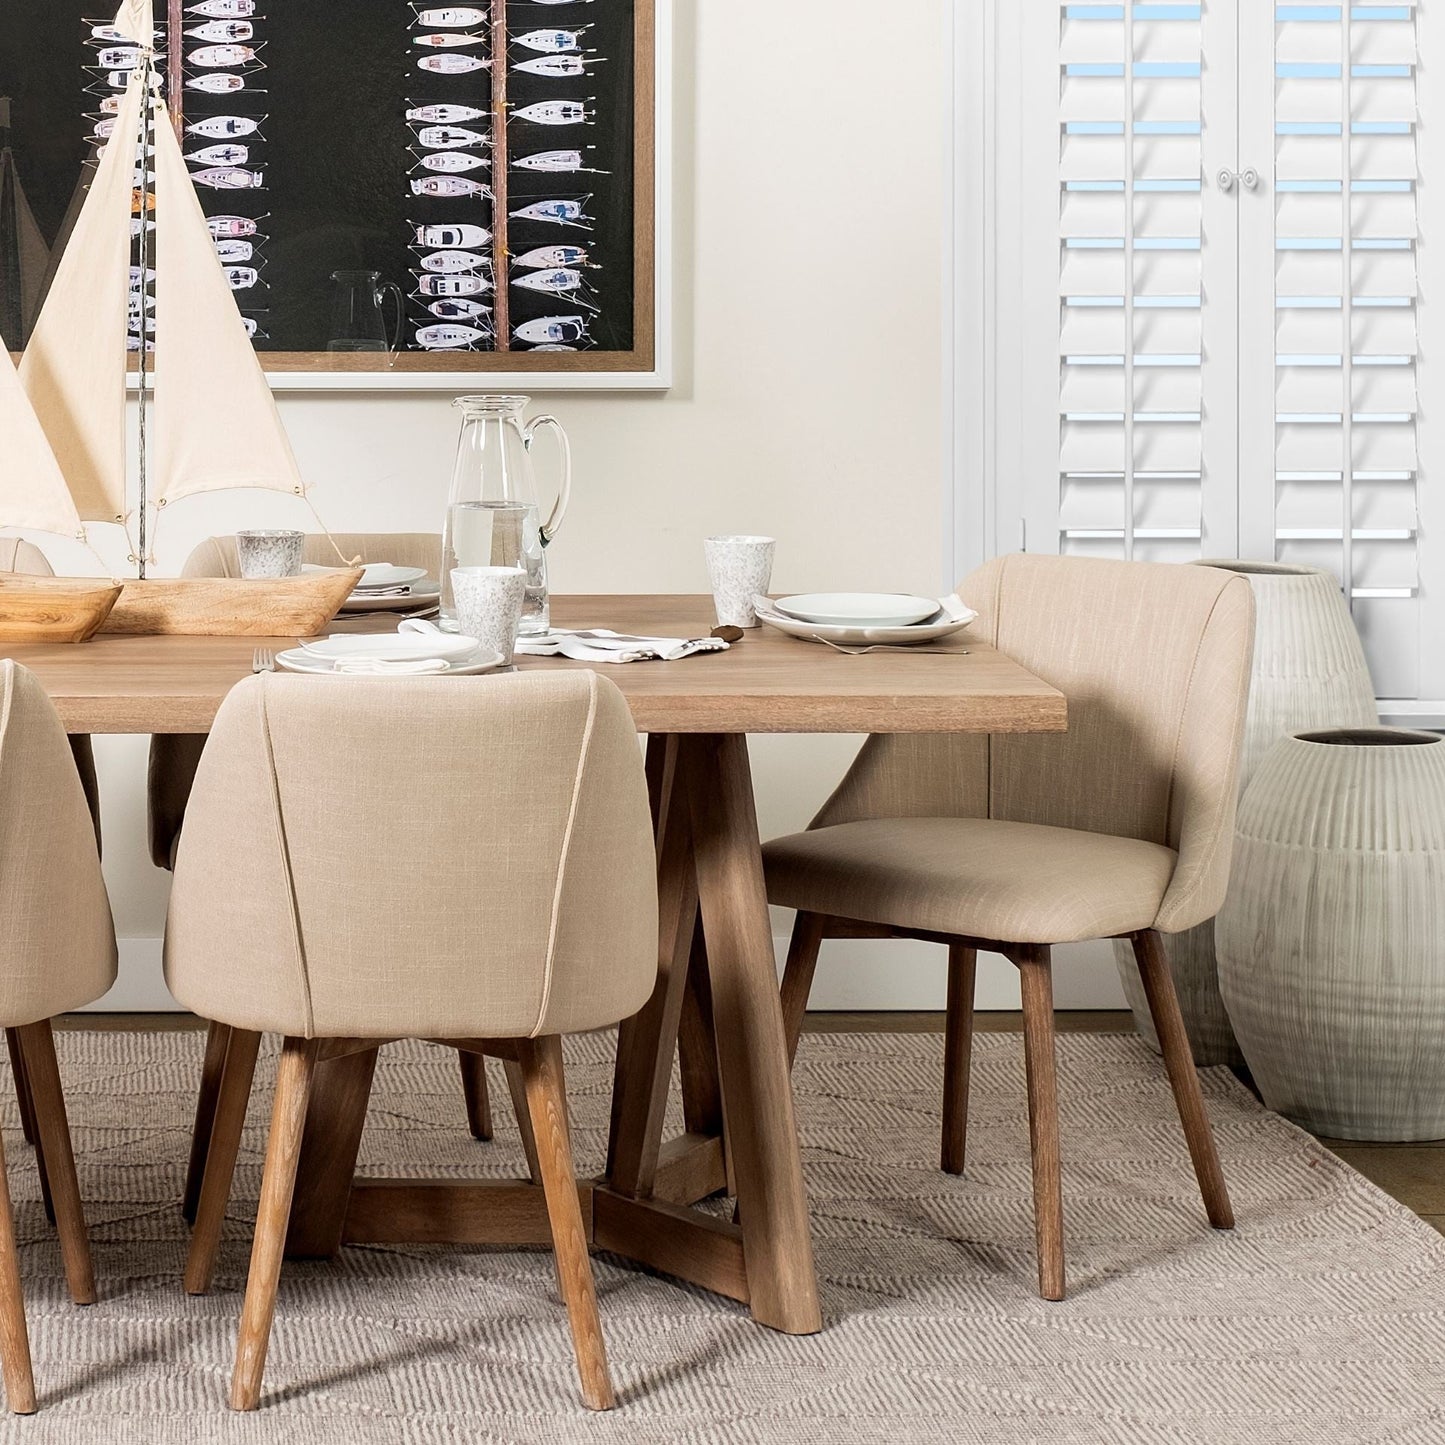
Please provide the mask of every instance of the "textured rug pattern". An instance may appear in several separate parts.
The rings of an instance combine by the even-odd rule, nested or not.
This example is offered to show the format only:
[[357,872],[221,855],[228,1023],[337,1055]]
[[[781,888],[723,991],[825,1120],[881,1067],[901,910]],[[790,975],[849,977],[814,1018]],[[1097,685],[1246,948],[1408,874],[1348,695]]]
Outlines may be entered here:
[[[752,1325],[739,1306],[599,1258],[603,1326],[623,1407],[603,1418],[580,1409],[565,1320],[542,1252],[352,1247],[333,1262],[286,1266],[261,1412],[238,1418],[224,1408],[270,1101],[258,1086],[215,1291],[193,1300],[178,1285],[186,1238],[177,1208],[202,1043],[199,1034],[60,1034],[58,1041],[97,1266],[100,1303],[84,1311],[71,1306],[7,1080],[0,1114],[15,1192],[40,1415],[0,1418],[0,1440],[116,1445],[498,1442],[729,1442],[962,1442],[966,1445],[1234,1445],[1424,1445],[1445,1440],[1445,1241],[1293,1127],[1268,1114],[1223,1070],[1204,1076],[1241,1227],[1231,1235],[1206,1228],[1159,1062],[1132,1038],[1069,1035],[1060,1041],[1070,1299],[1047,1305],[1036,1298],[1020,1040],[987,1034],[977,1040],[968,1178],[937,1172],[941,1046],[937,1037],[845,1035],[806,1037],[796,1079],[826,1328],[817,1338],[789,1338]],[[465,1136],[455,1056],[419,1044],[384,1050],[362,1153],[364,1170],[416,1174],[518,1173],[521,1158],[499,1069],[492,1080],[499,1140],[481,1146]],[[590,1037],[568,1047],[580,1169],[599,1167],[610,1084],[610,1040]],[[275,1058],[268,1052],[257,1075],[269,1085]]]

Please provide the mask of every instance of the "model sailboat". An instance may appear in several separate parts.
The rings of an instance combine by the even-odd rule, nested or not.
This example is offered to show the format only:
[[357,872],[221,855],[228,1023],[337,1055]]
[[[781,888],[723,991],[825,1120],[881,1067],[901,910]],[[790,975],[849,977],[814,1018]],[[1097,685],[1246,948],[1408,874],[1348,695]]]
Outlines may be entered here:
[[[140,51],[94,177],[20,364],[18,388],[12,375],[0,375],[0,406],[19,416],[29,407],[29,458],[0,472],[0,524],[84,537],[85,522],[125,527],[137,573],[107,623],[107,630],[278,633],[320,630],[360,575],[351,570],[265,582],[145,581],[150,535],[163,510],[185,497],[222,489],[259,488],[307,496],[271,392],[242,321],[160,92],[151,0],[125,0],[114,25]],[[127,496],[126,401],[132,284],[132,217],[140,218],[140,277],[155,268],[154,313],[141,297],[139,496],[133,508]]]

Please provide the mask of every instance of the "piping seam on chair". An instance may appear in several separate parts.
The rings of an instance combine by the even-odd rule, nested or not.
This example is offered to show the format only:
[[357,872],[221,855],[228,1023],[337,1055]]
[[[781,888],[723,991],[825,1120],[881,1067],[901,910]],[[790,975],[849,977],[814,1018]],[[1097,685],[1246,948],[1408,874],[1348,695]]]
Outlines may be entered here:
[[313,1037],[314,1015],[307,963],[299,918],[294,878],[285,826],[270,723],[267,680],[263,678],[261,684],[261,704],[264,740],[269,767],[274,808],[273,820],[278,848],[286,881],[291,915],[296,962],[300,979],[304,1016],[304,1037]]
[[549,923],[548,939],[545,957],[543,984],[537,1019],[530,1036],[536,1037],[547,1014],[553,981],[556,938],[567,865],[583,779],[590,749],[597,710],[598,674],[589,670],[587,674],[589,682],[588,710],[584,725],[567,819],[559,853],[558,869]]
[[[1220,589],[1212,603],[1199,633],[1176,731],[1176,739],[1172,755],[1168,798],[1166,806],[1166,838],[1170,830],[1174,806],[1176,782],[1181,758],[1184,727],[1189,711],[1203,646],[1216,613],[1229,589],[1237,579],[1230,577]],[[1176,850],[1176,865],[1156,911],[1156,923],[1171,890],[1174,878],[1178,873],[1179,850]],[[1217,832],[1203,861],[1207,869],[1219,845],[1219,836]]]

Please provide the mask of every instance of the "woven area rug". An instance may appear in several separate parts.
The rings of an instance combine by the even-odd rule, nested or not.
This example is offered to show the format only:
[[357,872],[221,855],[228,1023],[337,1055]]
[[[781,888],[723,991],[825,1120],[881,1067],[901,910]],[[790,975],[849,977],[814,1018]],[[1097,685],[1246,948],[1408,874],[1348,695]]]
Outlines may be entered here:
[[[936,1171],[942,1046],[936,1036],[807,1036],[796,1077],[826,1326],[817,1338],[789,1338],[755,1326],[735,1304],[599,1259],[603,1322],[622,1408],[602,1418],[580,1408],[565,1322],[544,1253],[353,1247],[333,1262],[286,1266],[261,1411],[234,1417],[224,1407],[261,1162],[267,1101],[258,1087],[215,1292],[189,1299],[178,1285],[186,1237],[177,1209],[201,1049],[199,1034],[59,1034],[58,1041],[96,1259],[100,1303],[84,1310],[71,1306],[7,1083],[4,1112],[41,1413],[0,1419],[0,1441],[167,1445],[205,1441],[424,1445],[428,1442],[921,1442],[1266,1445],[1423,1445],[1445,1439],[1445,1241],[1293,1127],[1268,1114],[1223,1070],[1205,1080],[1241,1227],[1227,1235],[1206,1228],[1159,1062],[1131,1037],[1071,1035],[1060,1040],[1071,1297],[1060,1305],[1036,1298],[1020,1040],[992,1034],[977,1039],[969,1177],[953,1180]],[[364,1168],[431,1175],[519,1171],[521,1153],[504,1103],[494,1145],[466,1138],[454,1056],[419,1044],[384,1050],[362,1155]],[[598,1036],[569,1045],[569,1077],[583,1170],[601,1161],[610,1075],[610,1040]]]

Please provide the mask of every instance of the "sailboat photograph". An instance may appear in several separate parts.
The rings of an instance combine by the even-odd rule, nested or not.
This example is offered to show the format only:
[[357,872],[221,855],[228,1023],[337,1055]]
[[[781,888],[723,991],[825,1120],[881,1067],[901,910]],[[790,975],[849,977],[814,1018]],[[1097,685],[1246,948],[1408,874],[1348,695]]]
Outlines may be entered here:
[[[307,499],[307,490],[201,205],[163,95],[150,0],[126,0],[113,25],[137,51],[117,113],[16,372],[7,357],[0,365],[0,434],[14,440],[0,484],[0,525],[43,531],[89,544],[89,525],[122,528],[134,576],[100,587],[92,580],[0,578],[0,638],[81,638],[94,632],[239,634],[314,633],[327,623],[361,574],[347,567],[278,579],[149,579],[154,530],[167,509],[193,495],[235,489],[265,489]],[[131,363],[135,362],[138,421],[132,496],[127,407]],[[133,316],[145,318],[138,349],[129,351]],[[154,307],[143,289],[154,272]]]

